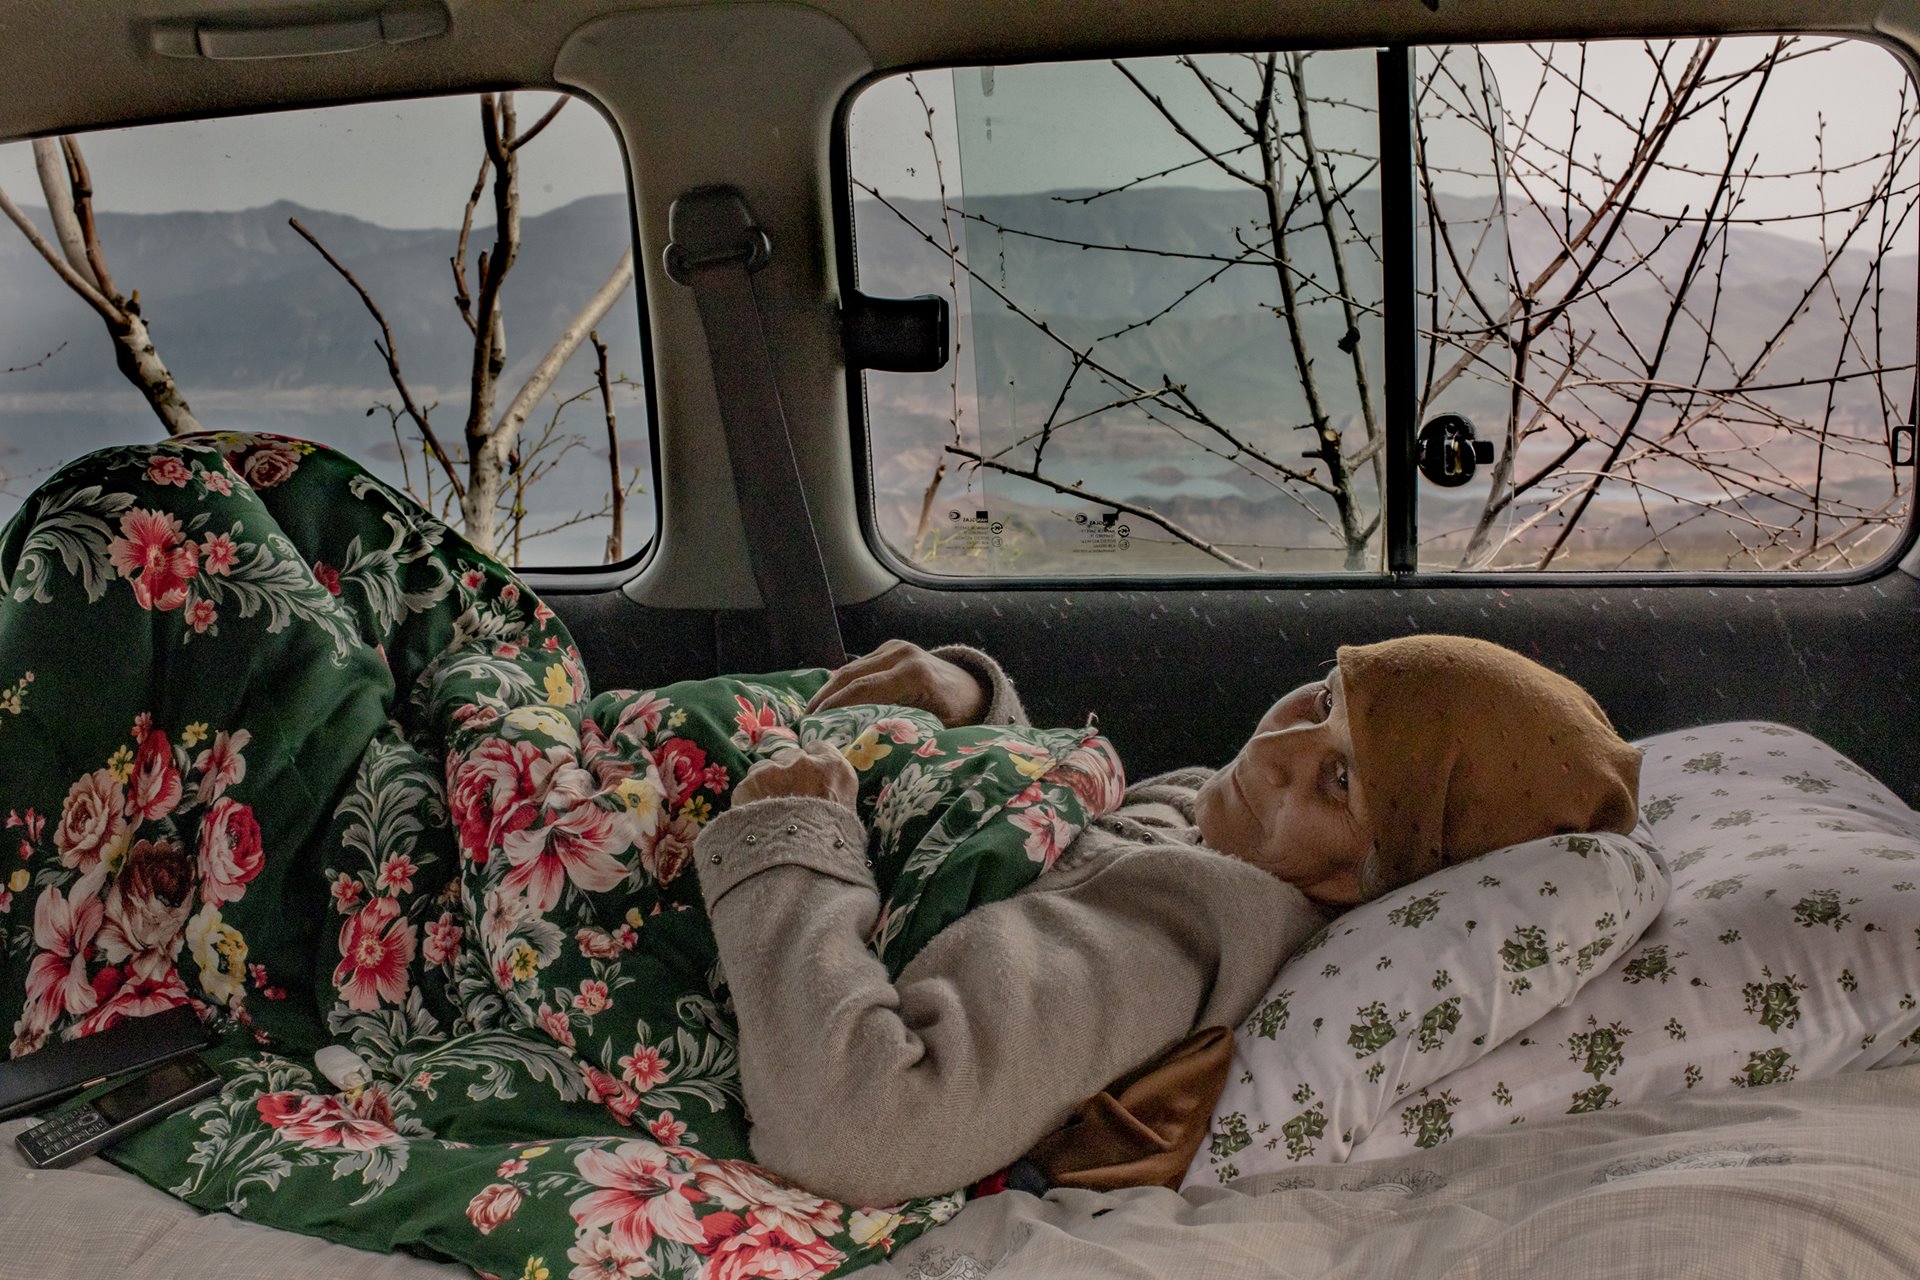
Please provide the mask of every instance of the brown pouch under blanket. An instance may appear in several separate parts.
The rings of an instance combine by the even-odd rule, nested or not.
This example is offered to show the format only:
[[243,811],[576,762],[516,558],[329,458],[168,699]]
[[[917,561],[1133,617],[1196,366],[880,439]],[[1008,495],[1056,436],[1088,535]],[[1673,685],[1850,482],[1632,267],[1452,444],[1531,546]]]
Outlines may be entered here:
[[1046,1137],[1024,1158],[1053,1185],[1100,1191],[1154,1185],[1177,1190],[1196,1151],[1207,1136],[1212,1113],[1224,1089],[1233,1054],[1233,1034],[1227,1026],[1200,1029],[1161,1058],[1080,1104],[1063,1126]]

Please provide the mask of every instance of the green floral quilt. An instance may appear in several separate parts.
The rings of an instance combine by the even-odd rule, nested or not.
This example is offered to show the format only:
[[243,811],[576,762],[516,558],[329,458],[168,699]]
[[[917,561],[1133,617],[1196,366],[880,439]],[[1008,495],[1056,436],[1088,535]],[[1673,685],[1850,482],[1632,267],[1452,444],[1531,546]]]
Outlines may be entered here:
[[[794,742],[831,741],[856,765],[884,909],[872,946],[895,971],[953,918],[1028,884],[1123,787],[1108,743],[1086,730],[945,729],[922,711],[873,706],[805,716],[820,670],[593,695],[565,626],[519,582],[417,506],[334,452],[276,436],[210,435],[95,454],[60,471],[0,535],[0,811],[0,1013],[12,1056],[187,1002],[218,1028],[222,1093],[113,1150],[113,1161],[195,1205],[368,1248],[441,1255],[497,1277],[822,1277],[870,1263],[959,1207],[960,1193],[896,1206],[842,1206],[783,1183],[749,1163],[731,1009],[689,858],[695,837],[753,761]],[[342,1091],[315,1071],[314,1051],[336,1043],[360,1055],[372,1081]]]

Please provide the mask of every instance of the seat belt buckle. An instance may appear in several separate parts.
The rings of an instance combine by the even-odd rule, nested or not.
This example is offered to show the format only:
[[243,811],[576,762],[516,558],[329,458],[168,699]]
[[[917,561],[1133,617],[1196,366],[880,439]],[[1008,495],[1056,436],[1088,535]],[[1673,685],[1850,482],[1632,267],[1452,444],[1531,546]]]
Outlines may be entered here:
[[742,192],[735,187],[720,185],[694,189],[674,200],[669,211],[669,241],[662,258],[668,276],[681,285],[691,286],[694,270],[741,261],[749,274],[758,271],[770,260],[772,247],[769,235],[757,222]]

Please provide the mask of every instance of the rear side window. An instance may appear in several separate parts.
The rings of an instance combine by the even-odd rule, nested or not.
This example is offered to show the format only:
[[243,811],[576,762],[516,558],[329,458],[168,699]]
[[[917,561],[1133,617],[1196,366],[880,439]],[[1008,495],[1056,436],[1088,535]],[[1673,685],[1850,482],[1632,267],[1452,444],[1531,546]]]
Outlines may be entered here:
[[[91,449],[198,428],[283,434],[338,446],[509,562],[534,568],[594,565],[630,559],[652,538],[656,513],[624,163],[615,136],[589,104],[542,92],[393,102],[143,127],[0,146],[0,186],[12,207],[0,233],[0,517],[60,464]],[[112,333],[137,324],[151,341],[152,356],[130,361]]]
[[[1916,254],[1915,98],[1901,64],[1877,45],[1825,38],[1748,38],[1240,54],[917,72],[871,84],[849,112],[849,170],[858,287],[871,294],[942,293],[955,311],[955,357],[939,375],[867,374],[864,385],[875,534],[893,556],[926,573],[1005,578],[1455,571],[1844,571],[1868,565],[1901,542],[1912,510]],[[1433,479],[1387,480],[1409,437],[1423,438]]]

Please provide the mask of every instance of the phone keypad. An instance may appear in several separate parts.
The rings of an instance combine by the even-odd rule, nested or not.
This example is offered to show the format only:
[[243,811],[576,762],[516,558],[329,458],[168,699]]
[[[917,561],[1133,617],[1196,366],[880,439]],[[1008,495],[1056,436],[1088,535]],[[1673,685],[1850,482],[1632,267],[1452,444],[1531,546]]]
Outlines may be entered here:
[[37,1164],[44,1165],[61,1154],[109,1132],[113,1126],[93,1106],[84,1106],[73,1112],[58,1116],[20,1134],[18,1141]]

